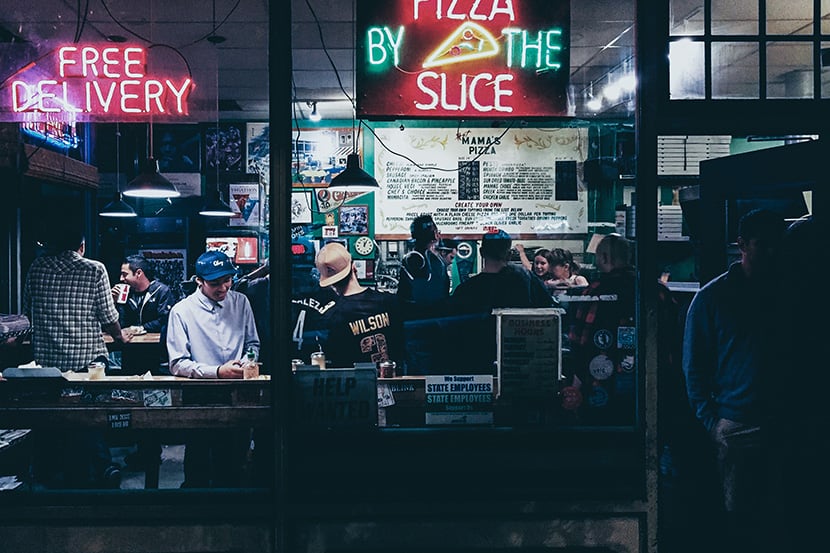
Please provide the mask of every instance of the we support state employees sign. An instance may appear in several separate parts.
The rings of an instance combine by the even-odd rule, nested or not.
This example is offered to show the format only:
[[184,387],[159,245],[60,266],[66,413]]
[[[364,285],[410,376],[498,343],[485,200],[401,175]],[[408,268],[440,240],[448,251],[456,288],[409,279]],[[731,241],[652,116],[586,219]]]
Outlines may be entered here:
[[539,117],[567,115],[567,88],[569,73],[569,44],[570,0],[361,0],[357,5],[357,116],[362,117]]

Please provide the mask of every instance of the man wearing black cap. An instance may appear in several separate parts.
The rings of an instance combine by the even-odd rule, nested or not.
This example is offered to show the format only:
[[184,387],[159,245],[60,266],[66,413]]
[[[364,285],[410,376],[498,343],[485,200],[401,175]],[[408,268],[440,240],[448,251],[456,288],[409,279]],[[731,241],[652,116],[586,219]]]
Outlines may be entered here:
[[[252,310],[246,296],[231,289],[233,278],[237,271],[227,254],[209,250],[198,258],[195,265],[197,290],[192,294],[172,307],[169,317],[167,344],[171,374],[193,378],[243,378],[243,357],[250,347],[258,354],[260,343]],[[192,432],[187,440],[184,461],[185,481],[181,487],[224,487],[237,485],[248,440],[248,435],[235,436],[233,431],[222,432],[213,431]]]
[[483,261],[482,271],[459,285],[452,295],[452,303],[462,312],[488,312],[497,307],[551,307],[554,303],[541,281],[524,268],[516,266],[510,263],[512,239],[503,229],[484,235],[481,242],[480,251]]

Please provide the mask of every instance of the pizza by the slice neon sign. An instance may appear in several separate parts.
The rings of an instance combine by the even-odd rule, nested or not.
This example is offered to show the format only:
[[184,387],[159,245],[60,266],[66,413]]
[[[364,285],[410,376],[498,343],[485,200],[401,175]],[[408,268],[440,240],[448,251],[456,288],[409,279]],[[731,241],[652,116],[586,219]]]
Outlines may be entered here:
[[13,112],[20,114],[48,114],[54,118],[63,115],[69,118],[87,119],[91,117],[121,115],[139,118],[143,115],[187,116],[189,112],[188,99],[195,86],[191,75],[155,75],[147,73],[147,51],[141,46],[73,45],[56,48],[49,57],[54,68],[46,74],[34,71],[23,71],[2,91]]
[[406,116],[417,117],[559,116],[567,113],[568,55],[570,5],[568,0],[362,0],[358,5],[358,23],[357,110],[359,116],[370,117]]

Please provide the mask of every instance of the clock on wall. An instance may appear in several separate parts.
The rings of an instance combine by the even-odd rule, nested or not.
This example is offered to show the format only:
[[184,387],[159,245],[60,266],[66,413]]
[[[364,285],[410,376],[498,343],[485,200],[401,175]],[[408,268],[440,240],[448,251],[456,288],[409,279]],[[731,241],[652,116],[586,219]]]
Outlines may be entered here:
[[372,253],[374,249],[374,242],[370,237],[366,236],[362,236],[357,239],[354,244],[355,251],[360,255],[368,255]]

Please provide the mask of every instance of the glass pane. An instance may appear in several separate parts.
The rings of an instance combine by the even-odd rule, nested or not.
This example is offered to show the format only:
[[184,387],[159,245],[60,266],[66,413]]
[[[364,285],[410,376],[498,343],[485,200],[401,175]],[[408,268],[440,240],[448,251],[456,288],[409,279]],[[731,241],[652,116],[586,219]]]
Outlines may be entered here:
[[712,0],[712,35],[758,35],[758,0]]
[[670,98],[674,100],[703,98],[705,94],[704,51],[704,43],[687,40],[682,40],[670,43],[670,62],[669,66],[670,80]]
[[704,12],[703,0],[670,0],[670,21],[669,30],[671,35],[702,35],[704,31]]
[[813,0],[788,0],[785,2],[767,2],[766,5],[767,14],[766,29],[767,34],[789,35],[794,34],[812,34],[813,12]]
[[759,56],[757,43],[740,43],[725,42],[712,44],[712,98],[747,98],[759,98]]
[[790,43],[772,42],[767,45],[767,98],[813,98],[813,91],[814,75],[812,59],[812,43]]
[[830,98],[830,42],[825,42],[821,44],[822,52],[822,58],[820,72],[821,70],[821,98]]
[[830,34],[830,18],[826,17],[830,14],[830,0],[821,0],[821,34]]

